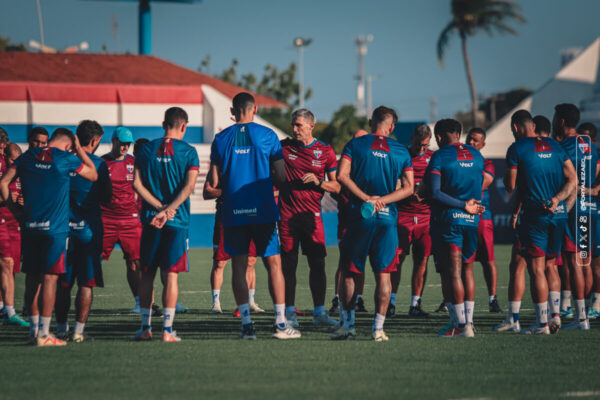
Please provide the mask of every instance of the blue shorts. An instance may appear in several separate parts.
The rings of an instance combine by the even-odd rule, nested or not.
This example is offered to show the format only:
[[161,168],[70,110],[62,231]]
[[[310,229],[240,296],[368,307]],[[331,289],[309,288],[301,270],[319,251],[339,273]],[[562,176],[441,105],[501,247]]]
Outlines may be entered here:
[[149,225],[144,225],[142,230],[140,254],[140,260],[142,268],[146,272],[153,270],[159,267],[164,271],[173,272],[189,272],[188,256],[189,241],[187,228],[174,227],[165,225],[162,229],[157,229]]
[[255,245],[257,257],[267,257],[280,254],[280,246],[276,222],[272,223],[244,225],[240,226],[228,226],[224,227],[224,245],[226,253],[233,255],[240,255],[247,254],[251,240]]
[[340,251],[345,257],[350,259],[350,265],[344,266],[352,272],[357,273],[364,273],[367,257],[368,255],[372,270],[376,273],[381,272],[392,272],[396,271],[398,254],[398,240],[397,221],[380,218],[370,218],[368,219],[357,219],[350,221],[342,239],[340,243]]
[[65,274],[65,255],[68,244],[68,232],[60,233],[51,233],[40,231],[29,231],[23,230],[22,235],[23,261],[23,272],[28,273],[61,274]]
[[74,284],[76,278],[78,286],[83,287],[104,287],[101,264],[103,232],[102,224],[101,220],[88,222],[84,221],[80,223],[70,223],[69,245],[67,251],[67,261],[65,274],[61,276],[61,285],[65,287],[70,287]]
[[462,255],[462,259],[463,263],[471,263],[475,261],[478,242],[478,226],[447,224],[443,223],[437,226],[438,251],[439,257],[448,257],[444,250],[460,251]]
[[553,218],[553,216],[528,215],[524,214],[521,219],[519,227],[519,237],[522,247],[522,253],[524,256],[553,258],[558,256],[561,251],[563,239],[567,223],[567,218]]

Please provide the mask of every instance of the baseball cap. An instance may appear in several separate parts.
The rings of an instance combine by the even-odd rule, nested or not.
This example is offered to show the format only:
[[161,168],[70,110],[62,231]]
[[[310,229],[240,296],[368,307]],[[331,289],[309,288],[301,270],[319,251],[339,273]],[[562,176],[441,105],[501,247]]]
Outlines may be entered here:
[[120,141],[122,143],[134,143],[133,136],[130,130],[126,128],[121,126],[116,128],[113,134],[112,139],[116,139]]

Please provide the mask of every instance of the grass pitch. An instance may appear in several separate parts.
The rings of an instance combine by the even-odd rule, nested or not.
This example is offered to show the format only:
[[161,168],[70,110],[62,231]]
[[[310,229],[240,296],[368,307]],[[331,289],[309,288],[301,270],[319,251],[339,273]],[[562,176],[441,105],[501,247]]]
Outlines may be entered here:
[[[447,322],[447,315],[435,314],[426,319],[410,319],[406,316],[410,294],[411,261],[405,264],[397,304],[398,317],[386,320],[385,329],[391,341],[376,344],[370,338],[371,314],[357,314],[357,341],[332,342],[324,328],[313,328],[310,316],[300,318],[302,339],[293,341],[270,340],[273,317],[264,268],[257,266],[257,302],[267,310],[266,314],[254,316],[258,341],[238,341],[240,321],[230,315],[235,306],[230,286],[230,264],[226,269],[221,299],[225,315],[210,315],[211,297],[209,279],[212,253],[210,249],[191,250],[191,272],[180,276],[180,303],[190,307],[190,312],[176,315],[174,327],[183,339],[182,343],[164,344],[156,339],[149,343],[132,343],[127,340],[139,326],[139,316],[128,312],[133,303],[125,278],[125,265],[118,251],[104,266],[106,288],[95,290],[94,303],[86,331],[97,339],[92,343],[70,344],[65,348],[37,348],[25,345],[27,330],[0,326],[0,399],[75,399],[242,398],[246,399],[285,398],[351,399],[360,398],[456,399],[559,398],[600,398],[600,380],[598,376],[598,354],[600,342],[600,321],[592,321],[591,331],[560,331],[556,336],[528,337],[511,333],[492,333],[490,328],[505,318],[504,314],[490,314],[487,309],[487,293],[480,266],[476,265],[477,295],[475,310],[476,338],[441,339],[436,336],[437,329]],[[297,307],[311,315],[312,303],[308,286],[308,268],[304,258],[298,269]],[[431,264],[423,300],[424,310],[433,311],[441,301],[439,278]],[[499,269],[499,301],[506,308],[509,246],[496,246]],[[331,299],[333,291],[332,277],[338,262],[338,249],[330,247],[327,265],[329,281],[327,299]],[[523,301],[521,318],[523,328],[535,319],[528,290]],[[373,311],[374,278],[369,272],[365,285],[366,307]],[[17,277],[17,309],[21,309],[24,277]],[[153,323],[157,338],[163,321],[155,318]],[[72,330],[74,323],[72,315],[69,322]]]

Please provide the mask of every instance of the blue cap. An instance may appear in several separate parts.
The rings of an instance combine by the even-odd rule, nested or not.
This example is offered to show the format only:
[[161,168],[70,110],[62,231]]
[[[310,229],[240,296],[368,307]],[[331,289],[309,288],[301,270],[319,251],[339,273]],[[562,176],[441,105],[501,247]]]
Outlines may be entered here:
[[134,143],[133,136],[130,130],[126,128],[121,126],[116,128],[113,134],[112,139],[116,139],[120,141],[122,143]]

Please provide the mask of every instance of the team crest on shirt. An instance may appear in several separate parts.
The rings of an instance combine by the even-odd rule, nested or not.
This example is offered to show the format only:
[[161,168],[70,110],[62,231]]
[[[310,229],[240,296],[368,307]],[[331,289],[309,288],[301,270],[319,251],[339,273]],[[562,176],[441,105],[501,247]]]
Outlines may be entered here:
[[591,148],[587,141],[582,137],[578,137],[578,146],[581,153],[585,154],[592,153]]
[[428,165],[430,162],[430,158],[426,158],[425,160]]
[[313,153],[317,159],[318,159],[322,156],[323,152],[322,150],[313,150]]
[[126,167],[129,173],[133,173],[134,169],[134,165],[129,164],[127,165],[126,166]]

